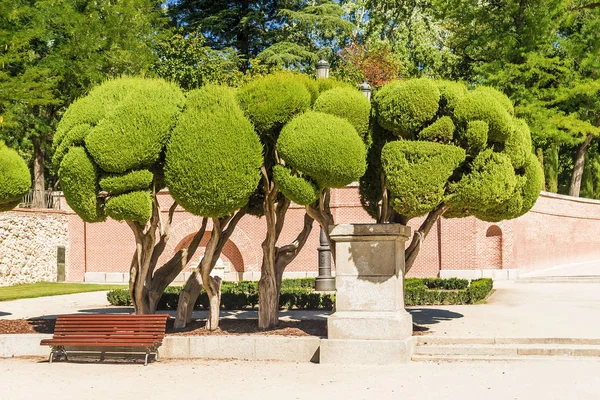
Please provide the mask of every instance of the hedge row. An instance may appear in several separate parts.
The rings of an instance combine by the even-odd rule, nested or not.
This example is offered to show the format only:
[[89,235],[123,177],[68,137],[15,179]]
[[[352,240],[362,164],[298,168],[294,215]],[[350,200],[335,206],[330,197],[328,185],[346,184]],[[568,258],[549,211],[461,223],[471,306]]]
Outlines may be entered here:
[[[493,287],[493,281],[489,279],[483,279],[473,280],[469,286],[468,280],[452,278],[448,279],[430,278],[423,279],[417,278],[407,278],[405,288],[405,302],[407,306],[430,305],[473,304],[485,299]],[[314,278],[305,278],[301,279],[283,279],[280,300],[280,307],[285,309],[332,310],[335,302],[335,295],[314,292]],[[228,310],[248,308],[254,308],[258,303],[258,282],[252,281],[243,281],[239,282],[224,282],[222,288],[221,307]],[[158,304],[158,310],[173,310],[177,309],[181,287],[168,287]],[[131,305],[129,293],[126,289],[116,289],[108,293],[107,297],[110,304],[116,306],[124,306]],[[200,309],[207,309],[209,304],[207,295],[203,290],[194,307]]]

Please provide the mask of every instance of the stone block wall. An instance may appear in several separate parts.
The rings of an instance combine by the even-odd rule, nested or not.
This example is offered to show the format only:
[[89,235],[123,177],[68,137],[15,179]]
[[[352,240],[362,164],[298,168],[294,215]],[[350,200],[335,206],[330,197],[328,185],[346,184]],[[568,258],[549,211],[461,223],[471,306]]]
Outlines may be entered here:
[[65,246],[67,253],[67,263],[66,267],[68,271],[69,242],[68,219],[65,213],[48,210],[42,212],[30,211],[6,212],[0,214],[0,286],[47,281],[57,281],[57,246]]

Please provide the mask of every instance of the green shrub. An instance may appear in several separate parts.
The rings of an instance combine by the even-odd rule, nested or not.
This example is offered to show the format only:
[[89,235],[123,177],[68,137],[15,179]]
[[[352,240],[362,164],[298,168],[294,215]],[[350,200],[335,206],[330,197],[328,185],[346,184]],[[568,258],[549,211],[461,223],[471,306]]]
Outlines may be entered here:
[[511,100],[507,95],[500,91],[491,87],[485,86],[478,86],[472,93],[482,93],[487,96],[491,97],[500,105],[512,116],[514,116],[514,107]]
[[382,163],[386,176],[386,182],[392,196],[392,205],[399,214],[409,217],[414,217],[426,214],[444,199],[446,183],[455,170],[465,159],[465,151],[460,147],[429,142],[403,140],[387,143],[383,149],[381,156]]
[[302,80],[298,78],[296,74],[288,73],[278,73],[253,80],[239,89],[237,95],[241,108],[253,124],[257,132],[261,135],[274,135],[289,121],[295,116],[307,110],[311,105],[311,94]]
[[444,279],[438,278],[423,278],[423,284],[429,289],[455,290],[466,289],[469,285],[469,281],[465,279],[451,278]]
[[509,158],[504,154],[489,149],[480,153],[473,162],[471,172],[463,177],[459,182],[450,184],[452,195],[448,197],[447,202],[451,208],[459,210],[469,209],[469,213],[485,221],[503,219],[503,215],[497,215],[498,207],[511,198],[514,194],[518,184],[518,180]]
[[449,143],[453,138],[455,126],[451,118],[446,116],[440,118],[433,123],[422,130],[418,135],[418,139],[420,140],[444,143]]
[[452,115],[457,104],[467,93],[467,87],[463,84],[458,82],[443,80],[435,80],[433,81],[440,93],[440,105],[439,112],[441,115],[450,116]]
[[273,179],[285,197],[300,205],[310,205],[319,199],[320,189],[300,175],[292,175],[292,171],[287,167],[280,165],[275,165],[273,168]]
[[320,79],[316,80],[317,85],[319,94],[331,89],[336,88],[349,88],[356,89],[350,84],[330,77],[326,79]]
[[153,173],[147,170],[137,170],[121,175],[110,175],[100,179],[100,188],[112,195],[117,195],[128,192],[147,189],[151,186],[154,177]]
[[422,129],[426,123],[433,119],[438,111],[441,95],[436,85],[430,79],[423,78],[403,81],[394,81],[383,86],[373,98],[378,123],[384,128],[406,139],[414,139],[416,133]]
[[58,174],[66,200],[70,207],[86,222],[97,222],[106,220],[103,208],[97,199],[97,189],[98,176],[97,167],[82,147],[71,147],[63,159]]
[[215,86],[206,86],[201,89],[190,92],[187,97],[187,108],[180,116],[167,147],[165,162],[165,180],[172,195],[183,208],[196,215],[216,218],[225,216],[244,206],[257,187],[260,176],[260,169],[263,161],[260,141],[251,124],[241,111],[235,99],[233,89]]
[[29,170],[25,162],[16,151],[7,147],[2,140],[0,142],[0,211],[5,211],[13,208],[19,204],[21,199],[29,190],[31,186],[31,178]]
[[92,126],[86,123],[82,123],[73,127],[69,131],[65,132],[61,140],[54,140],[56,147],[52,160],[53,167],[57,172],[60,167],[60,163],[68,151],[71,146],[83,146],[85,138],[92,128]]
[[345,186],[357,180],[365,172],[366,164],[365,160],[366,154],[365,146],[352,125],[344,119],[324,113],[309,111],[293,119],[283,129],[277,144],[277,148],[280,156],[288,166],[297,170],[317,183],[319,187],[337,188]]
[[461,99],[456,106],[454,113],[454,117],[460,127],[466,128],[469,122],[477,120],[485,121],[489,125],[488,140],[493,142],[502,143],[510,137],[514,130],[513,118],[506,109],[491,92],[481,90],[470,92]]
[[467,128],[464,135],[465,148],[469,154],[473,155],[477,154],[483,150],[487,147],[488,135],[489,128],[488,124],[484,121],[471,121],[467,124]]
[[337,116],[343,118],[352,124],[360,136],[364,137],[368,130],[371,106],[369,100],[361,93],[354,88],[338,87],[324,92],[319,96],[313,107],[315,111],[321,112]]
[[114,306],[131,306],[132,304],[130,294],[128,290],[124,289],[115,289],[107,292],[107,299],[110,304]]
[[[126,94],[112,105],[88,134],[85,138],[86,149],[94,160],[104,172],[115,173],[123,173],[130,170],[148,168],[158,161],[177,117],[184,103],[184,96],[176,85],[158,79],[122,78],[118,80],[124,82],[109,81],[103,84],[114,90],[123,90]],[[95,98],[93,90],[88,97]]]
[[519,169],[524,167],[528,159],[528,156],[531,154],[532,142],[530,131],[526,122],[521,119],[515,119],[515,129],[505,142],[504,145],[504,153],[508,155],[514,168],[515,169]]
[[493,288],[493,280],[488,278],[483,278],[481,279],[473,280],[467,290],[469,297],[469,303],[474,304],[485,299],[490,292]]
[[135,191],[112,197],[106,202],[106,214],[117,221],[132,221],[144,225],[149,221],[152,216],[152,193],[148,191]]

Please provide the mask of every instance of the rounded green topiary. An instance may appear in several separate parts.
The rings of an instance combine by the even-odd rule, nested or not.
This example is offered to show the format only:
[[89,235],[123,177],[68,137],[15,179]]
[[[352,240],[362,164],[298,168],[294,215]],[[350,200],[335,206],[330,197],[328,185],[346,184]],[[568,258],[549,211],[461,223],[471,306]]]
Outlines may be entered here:
[[215,86],[208,86],[188,93],[186,110],[180,116],[167,147],[165,162],[165,180],[172,195],[182,207],[193,214],[208,217],[223,217],[244,206],[256,188],[260,177],[260,169],[262,165],[262,145],[251,124],[239,108],[232,89]]
[[512,116],[514,116],[514,107],[512,102],[508,96],[502,92],[495,89],[491,87],[485,86],[478,86],[472,93],[483,93],[487,96],[493,97],[496,101],[499,104]]
[[481,151],[487,147],[489,126],[486,122],[482,121],[477,120],[468,122],[466,130],[464,134],[465,147],[468,153],[473,155],[477,154]]
[[29,170],[25,162],[16,151],[7,147],[2,140],[0,142],[0,211],[6,211],[15,207],[20,203],[21,199],[29,190],[31,186],[31,178]]
[[98,176],[97,167],[82,147],[71,147],[62,160],[58,174],[66,200],[70,207],[86,222],[97,222],[105,220],[105,215],[101,204],[97,198],[98,186],[97,188]]
[[453,138],[455,126],[451,118],[447,116],[443,116],[427,127],[421,131],[418,135],[418,139],[420,140],[444,143],[449,143]]
[[331,89],[336,88],[345,88],[356,89],[350,84],[330,77],[326,79],[319,79],[316,81],[318,88],[318,93],[322,93]]
[[532,142],[529,128],[526,122],[521,119],[514,119],[515,128],[511,135],[507,139],[504,144],[504,153],[508,155],[515,169],[518,169],[523,167],[527,161],[532,148]]
[[365,158],[366,150],[363,142],[350,122],[342,118],[327,114],[313,111],[309,111],[295,118],[284,127],[278,140],[277,147],[280,157],[285,161],[286,165],[298,171],[313,180],[319,187],[336,188],[345,186],[355,181],[362,176],[366,168]]
[[440,100],[440,113],[443,115],[452,115],[457,104],[467,93],[467,88],[463,83],[444,80],[433,80],[434,83],[440,92],[441,97]]
[[147,189],[151,186],[154,177],[153,173],[147,170],[135,170],[137,171],[132,171],[123,175],[110,175],[100,179],[100,188],[112,195],[116,195],[132,191],[135,191]]
[[311,94],[303,81],[294,74],[288,73],[278,73],[257,79],[240,88],[237,93],[238,100],[244,113],[254,125],[257,132],[261,135],[276,135],[283,126],[295,116],[309,109],[311,105]]
[[53,160],[54,166],[59,166],[62,157],[69,146],[85,142],[86,149],[96,163],[103,171],[111,173],[123,173],[130,170],[150,167],[158,160],[177,116],[183,104],[184,97],[180,89],[175,85],[159,79],[122,78],[105,82],[92,90],[89,95],[75,102],[67,111],[59,124],[53,147],[58,151]]
[[382,166],[386,176],[386,184],[392,196],[391,206],[401,215],[408,217],[414,217],[423,215],[427,213],[444,200],[446,183],[455,170],[465,159],[465,150],[457,146],[421,141],[408,141],[404,140],[391,142],[385,145],[381,154]]
[[362,138],[366,135],[369,125],[369,120],[371,107],[368,99],[361,93],[353,88],[339,87],[324,92],[319,96],[313,107],[314,111],[322,112],[344,118],[352,124]]
[[441,95],[436,85],[430,79],[422,78],[403,81],[394,81],[383,86],[374,97],[374,104],[378,123],[384,128],[406,139],[414,138],[415,134],[423,128],[425,124],[433,119],[438,111]]
[[460,181],[449,184],[452,195],[446,200],[450,207],[459,210],[467,210],[472,215],[484,220],[488,219],[494,214],[493,210],[511,198],[519,182],[511,163],[510,158],[504,154],[495,152],[490,148],[480,153],[473,161],[470,172],[464,175]]
[[505,108],[491,92],[482,90],[470,92],[459,101],[454,111],[454,116],[459,126],[466,128],[468,123],[475,120],[480,120],[485,122],[489,125],[488,140],[497,143],[502,143],[509,138],[514,130],[513,118]]
[[148,221],[149,221],[152,215],[152,195],[150,191],[135,191],[112,197],[106,202],[106,214],[115,220],[124,221],[130,221],[137,222],[143,225]]
[[317,201],[320,195],[320,189],[300,175],[292,175],[292,171],[286,167],[281,165],[275,165],[273,168],[273,179],[285,197],[300,205],[309,205]]

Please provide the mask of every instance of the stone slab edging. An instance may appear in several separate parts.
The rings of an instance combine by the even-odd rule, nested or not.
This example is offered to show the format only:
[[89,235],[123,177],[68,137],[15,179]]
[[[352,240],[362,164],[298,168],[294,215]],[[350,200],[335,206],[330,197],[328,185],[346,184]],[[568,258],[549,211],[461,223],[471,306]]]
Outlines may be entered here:
[[[159,350],[160,358],[168,358],[191,359],[197,358],[218,359],[263,360],[269,360],[293,362],[318,362],[321,343],[321,337],[287,337],[271,335],[223,335],[221,336],[166,336]],[[42,339],[52,338],[52,334],[0,334],[0,358],[28,356],[38,356],[47,357],[50,351],[49,347],[39,345]]]

